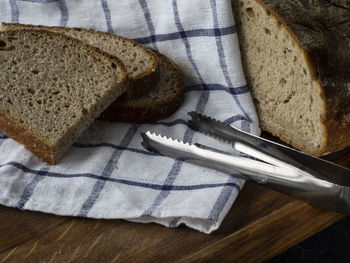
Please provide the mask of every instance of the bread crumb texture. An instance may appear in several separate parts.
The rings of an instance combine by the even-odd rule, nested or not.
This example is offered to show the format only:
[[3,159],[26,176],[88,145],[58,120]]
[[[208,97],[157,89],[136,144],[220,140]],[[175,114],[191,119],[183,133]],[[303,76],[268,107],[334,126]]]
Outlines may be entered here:
[[122,61],[126,68],[128,75],[132,78],[139,78],[147,72],[152,72],[156,70],[157,66],[157,57],[147,49],[135,42],[117,35],[87,29],[77,28],[53,27],[31,25],[3,23],[1,28],[6,31],[14,29],[42,29],[64,34],[70,37],[76,38],[88,44],[98,48],[109,54],[117,57]]

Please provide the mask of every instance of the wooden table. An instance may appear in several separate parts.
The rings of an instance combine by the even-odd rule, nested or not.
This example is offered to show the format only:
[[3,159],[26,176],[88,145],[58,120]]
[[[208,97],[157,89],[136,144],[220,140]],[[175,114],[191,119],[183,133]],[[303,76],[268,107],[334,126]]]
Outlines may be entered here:
[[[0,206],[0,263],[7,262],[156,262],[260,262],[265,261],[343,218],[343,215],[313,207],[307,204],[263,187],[247,183],[218,231],[208,235],[183,227],[175,229],[170,229],[154,224],[140,224],[119,220],[100,220],[64,217],[32,212],[22,212],[16,209]],[[326,158],[350,168],[350,148]]]

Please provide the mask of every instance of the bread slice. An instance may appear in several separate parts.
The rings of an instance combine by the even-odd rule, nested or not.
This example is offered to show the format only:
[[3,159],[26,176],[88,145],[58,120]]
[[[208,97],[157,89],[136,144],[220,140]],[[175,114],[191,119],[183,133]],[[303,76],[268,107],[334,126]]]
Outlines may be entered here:
[[0,128],[10,137],[23,144],[30,151],[50,164],[55,164],[78,136],[104,111],[106,107],[128,88],[127,71],[119,60],[103,52],[80,41],[61,34],[39,30],[17,30],[0,33],[0,63],[1,67],[0,76]]
[[159,76],[158,71],[158,58],[155,53],[139,44],[129,39],[124,38],[120,36],[103,32],[79,28],[72,28],[32,25],[28,25],[13,23],[2,23],[1,30],[5,31],[25,28],[38,29],[42,29],[62,33],[70,37],[73,37],[100,49],[107,53],[117,57],[124,63],[128,73],[130,81],[130,87],[124,96],[124,98],[132,98],[148,92],[158,80]]
[[178,108],[182,101],[184,89],[184,80],[182,75],[173,62],[165,56],[158,53],[160,63],[159,68],[160,79],[159,80],[150,92],[134,99],[123,100],[122,98],[118,98],[99,118],[101,120],[121,122],[132,123],[151,122],[159,120],[169,116],[171,114]]
[[336,4],[331,1],[306,1],[248,0],[233,0],[233,6],[241,50],[243,65],[259,117],[261,128],[279,137],[286,142],[307,153],[319,156],[329,152],[338,150],[350,145],[350,38],[350,34],[349,18],[350,5],[345,6],[345,0]]

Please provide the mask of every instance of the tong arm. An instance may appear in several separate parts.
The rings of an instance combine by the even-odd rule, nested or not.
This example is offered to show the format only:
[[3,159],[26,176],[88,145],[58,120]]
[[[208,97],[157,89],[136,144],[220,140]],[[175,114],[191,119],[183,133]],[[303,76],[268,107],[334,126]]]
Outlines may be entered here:
[[296,150],[288,147],[265,139],[240,130],[227,124],[196,112],[189,112],[188,114],[193,118],[188,122],[191,128],[211,135],[227,141],[231,143],[236,150],[235,146],[239,143],[246,145],[255,150],[282,162],[282,163],[290,165],[307,172],[320,179],[325,180],[332,180],[334,183],[343,185],[350,186],[350,170],[325,160],[311,156]]

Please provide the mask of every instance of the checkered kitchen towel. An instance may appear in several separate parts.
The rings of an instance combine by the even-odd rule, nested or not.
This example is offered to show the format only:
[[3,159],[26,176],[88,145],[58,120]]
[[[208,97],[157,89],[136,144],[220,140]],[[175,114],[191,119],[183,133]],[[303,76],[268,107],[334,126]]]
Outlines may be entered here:
[[183,224],[208,234],[218,228],[245,182],[228,175],[147,152],[141,145],[140,133],[150,130],[188,141],[197,142],[232,151],[231,147],[194,131],[189,128],[186,123],[188,111],[199,111],[255,134],[259,133],[255,111],[242,72],[236,30],[229,0],[86,0],[0,0],[0,21],[91,28],[121,35],[158,50],[173,59],[185,74],[186,85],[184,102],[180,109],[170,117],[159,122],[136,125],[130,125],[118,123],[96,122],[87,130],[55,166],[49,166],[34,156],[21,145],[10,139],[4,133],[0,133],[0,203],[7,206],[56,214],[96,218],[124,219],[139,222],[155,222],[171,228]]

